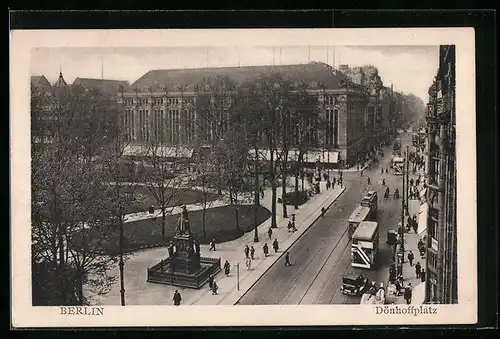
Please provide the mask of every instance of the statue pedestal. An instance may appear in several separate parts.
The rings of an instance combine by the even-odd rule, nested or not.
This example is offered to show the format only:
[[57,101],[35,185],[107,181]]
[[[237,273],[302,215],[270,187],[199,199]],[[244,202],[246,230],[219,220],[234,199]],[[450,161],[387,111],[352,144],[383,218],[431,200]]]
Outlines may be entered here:
[[194,236],[188,232],[176,234],[173,239],[175,250],[172,256],[163,260],[152,267],[148,268],[148,274],[147,281],[150,282],[199,289],[206,283],[211,275],[216,275],[221,269],[220,258],[208,258],[200,257],[200,253],[196,253]]
[[176,251],[173,258],[172,257],[171,266],[172,270],[174,271],[186,273],[191,273],[195,272],[200,269],[200,255],[195,253],[194,244],[194,238],[192,234],[178,234],[174,237],[173,241]]

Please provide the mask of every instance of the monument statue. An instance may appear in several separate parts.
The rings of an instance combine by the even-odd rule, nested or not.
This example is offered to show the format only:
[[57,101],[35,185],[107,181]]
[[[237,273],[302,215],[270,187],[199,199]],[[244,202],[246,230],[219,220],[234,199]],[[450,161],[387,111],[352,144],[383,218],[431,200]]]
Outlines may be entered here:
[[172,258],[174,255],[174,247],[173,243],[170,243],[168,247],[169,258],[170,257]]
[[182,211],[181,216],[178,221],[178,232],[181,234],[190,234],[189,223],[188,216],[188,212],[186,206],[182,206]]

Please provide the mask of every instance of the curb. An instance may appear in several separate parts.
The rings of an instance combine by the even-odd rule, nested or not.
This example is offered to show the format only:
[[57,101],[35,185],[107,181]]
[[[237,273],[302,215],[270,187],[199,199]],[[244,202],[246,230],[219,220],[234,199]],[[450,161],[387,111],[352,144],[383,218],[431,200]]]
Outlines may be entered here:
[[[314,224],[321,218],[321,214],[318,215],[318,216],[313,219],[305,229],[303,233],[294,240],[292,242],[288,247],[286,247],[273,263],[266,269],[263,272],[259,278],[249,286],[249,287],[233,304],[233,305],[237,305],[242,298],[247,294],[260,279],[260,278],[268,272],[281,258],[299,239],[301,239],[304,234],[308,231],[310,227]],[[328,210],[339,197],[345,192],[346,188],[344,184],[342,191],[327,205],[326,209]]]

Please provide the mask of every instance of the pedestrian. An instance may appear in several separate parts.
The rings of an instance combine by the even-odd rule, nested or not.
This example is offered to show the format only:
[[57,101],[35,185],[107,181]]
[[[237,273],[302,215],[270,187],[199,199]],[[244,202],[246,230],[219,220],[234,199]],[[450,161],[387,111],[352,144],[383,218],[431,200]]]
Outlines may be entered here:
[[226,259],[224,266],[224,271],[226,276],[229,276],[230,272],[230,265],[228,261]]
[[209,283],[209,287],[211,290],[214,282],[214,277],[212,274],[209,276],[208,285]]
[[414,180],[412,179],[410,179],[410,187],[412,187],[414,182]]
[[425,282],[426,280],[426,273],[425,269],[422,269],[420,275],[421,282]]
[[363,172],[365,171],[361,170],[360,175],[361,176],[363,176]]
[[382,185],[385,186],[386,184],[385,179],[382,179]]
[[261,198],[264,198],[264,191],[262,187],[260,187],[260,192]]
[[425,256],[425,251],[426,253],[425,245],[422,244],[419,248],[419,252],[422,260]]
[[359,164],[358,163],[357,168],[358,172],[360,168]]
[[331,186],[331,183],[329,179],[328,178],[326,185],[327,190],[329,190]]
[[323,217],[326,212],[326,210],[323,206],[321,209],[321,217]]
[[422,240],[423,239],[419,239],[417,246],[419,248],[423,246],[424,246],[424,244]]
[[384,172],[384,169],[382,167],[381,169],[381,174],[385,173]]
[[413,266],[414,255],[411,250],[408,254],[407,257],[411,267]]
[[420,262],[417,262],[416,266],[415,264],[415,268],[416,278],[418,279],[420,278],[421,272],[422,266],[421,268]]
[[388,168],[386,168],[385,171],[385,173],[388,173]]
[[255,250],[253,246],[251,246],[250,251],[250,256],[253,261],[254,258]]
[[247,244],[244,249],[244,251],[246,259],[250,258],[249,257],[249,254],[250,250]]
[[296,229],[296,225],[295,220],[296,222],[296,215],[294,214],[292,214],[292,220],[293,228]]
[[267,257],[269,252],[268,246],[266,242],[265,244],[264,244],[262,249],[263,249],[264,256]]
[[409,304],[411,303],[412,295],[412,285],[411,283],[407,283],[409,284],[405,287],[404,298],[405,299],[407,304]]
[[248,272],[251,268],[251,264],[252,260],[249,258],[247,258],[246,261],[246,266]]
[[417,179],[416,182],[416,186],[419,186],[420,182],[420,179]]
[[277,239],[276,238],[273,242],[273,249],[276,251],[274,252],[278,252],[279,247]]
[[214,280],[212,287],[212,295],[217,295],[218,286]]
[[182,298],[181,295],[178,291],[179,290],[175,290],[175,292],[173,296],[174,306],[179,306],[181,303]]
[[412,222],[412,220],[410,216],[408,214],[406,226],[406,230],[409,234],[411,228]]
[[268,232],[269,239],[271,240],[272,234],[273,232],[271,227],[269,227]]
[[336,177],[333,177],[333,187],[335,185],[336,181]]
[[369,176],[367,179],[368,186],[369,185],[371,185],[371,180]]
[[291,266],[290,259],[288,251],[285,256],[285,267],[287,266]]
[[210,246],[209,251],[216,251],[215,244],[215,239],[212,239],[211,243],[210,241]]
[[413,229],[416,235],[417,233],[418,235],[418,223],[415,219],[413,222]]

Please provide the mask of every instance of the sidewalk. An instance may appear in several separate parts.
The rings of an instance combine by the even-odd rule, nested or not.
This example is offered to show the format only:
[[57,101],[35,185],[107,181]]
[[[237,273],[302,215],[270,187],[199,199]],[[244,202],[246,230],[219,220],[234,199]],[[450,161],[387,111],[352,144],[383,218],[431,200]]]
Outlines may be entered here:
[[[335,189],[325,190],[326,182],[320,182],[321,192],[310,198],[308,202],[295,211],[293,206],[287,206],[289,218],[282,218],[282,204],[277,204],[277,228],[273,229],[272,240],[277,239],[280,246],[279,253],[274,253],[267,233],[272,219],[267,220],[258,227],[259,242],[253,243],[254,232],[250,231],[238,239],[216,245],[216,252],[209,251],[209,245],[201,245],[200,249],[202,256],[221,258],[221,266],[227,260],[231,265],[231,274],[226,278],[222,270],[215,279],[219,287],[218,295],[213,295],[206,284],[202,289],[198,290],[167,285],[148,283],[146,277],[147,268],[155,264],[168,255],[165,247],[144,250],[129,254],[125,263],[125,279],[126,301],[127,305],[170,305],[174,291],[178,289],[183,298],[182,304],[214,305],[212,304],[231,305],[237,302],[241,297],[307,229],[320,215],[321,207],[328,208],[346,188],[336,185]],[[91,297],[91,305],[120,305],[119,283],[115,282],[107,295],[97,295],[86,286],[85,291],[86,297]],[[245,245],[254,246],[255,250],[255,255],[250,272],[245,270],[245,256],[243,250]],[[264,197],[261,201],[261,205],[271,210],[271,190],[266,188]],[[286,225],[291,218],[292,213],[296,213],[296,222],[297,232],[289,233]],[[262,247],[267,241],[270,251],[270,256],[263,258]],[[118,275],[118,267],[114,267],[107,275]],[[239,265],[239,278],[240,290],[237,289],[237,265]],[[281,188],[277,188],[277,197],[281,197]]]
[[[415,265],[418,261],[424,270],[426,266],[426,258],[420,256],[418,248],[418,242],[424,234],[416,234],[413,229],[409,232],[405,232],[404,239],[405,251],[404,255],[403,272],[404,283],[405,287],[408,283],[412,283],[412,299],[411,303],[419,305],[423,303],[425,296],[425,282],[421,282],[421,279],[416,277]],[[419,200],[410,200],[408,206],[410,216],[416,215],[418,225],[422,223],[421,217],[425,218],[427,214],[419,213],[421,204]],[[399,297],[397,296],[391,295],[387,297],[387,303],[407,304],[402,293]],[[409,250],[413,252],[415,258],[412,266],[411,267],[407,257]],[[410,178],[417,179],[419,172],[415,175],[410,175]],[[422,183],[419,187],[419,192],[424,188]],[[406,217],[404,225],[406,226]]]

